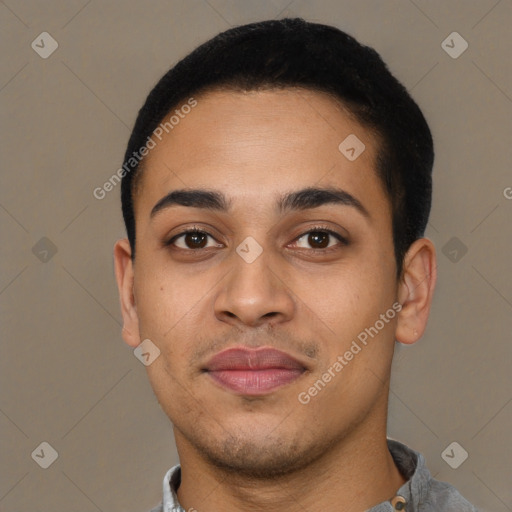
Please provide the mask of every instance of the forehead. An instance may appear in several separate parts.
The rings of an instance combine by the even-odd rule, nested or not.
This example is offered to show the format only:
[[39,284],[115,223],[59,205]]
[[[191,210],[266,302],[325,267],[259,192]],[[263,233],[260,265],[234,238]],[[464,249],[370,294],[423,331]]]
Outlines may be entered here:
[[180,112],[179,121],[164,133],[161,140],[155,139],[156,145],[145,158],[142,179],[136,195],[136,214],[148,216],[155,203],[164,195],[175,189],[204,187],[218,189],[248,207],[257,204],[261,206],[267,199],[273,201],[283,192],[310,186],[330,186],[341,187],[364,201],[365,196],[377,208],[386,208],[387,204],[382,185],[375,172],[377,141],[374,135],[357,121],[342,105],[327,94],[303,89],[273,89],[261,91],[212,91],[196,97],[197,105],[186,113]]

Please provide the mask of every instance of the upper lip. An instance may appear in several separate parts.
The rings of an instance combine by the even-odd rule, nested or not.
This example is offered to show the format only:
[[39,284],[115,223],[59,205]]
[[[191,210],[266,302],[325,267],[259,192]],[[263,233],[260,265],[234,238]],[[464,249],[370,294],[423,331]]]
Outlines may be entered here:
[[261,347],[256,349],[244,347],[236,347],[227,349],[216,354],[206,363],[205,370],[210,371],[235,370],[254,370],[277,369],[283,369],[306,370],[305,366],[292,356],[286,353],[276,349],[268,347]]

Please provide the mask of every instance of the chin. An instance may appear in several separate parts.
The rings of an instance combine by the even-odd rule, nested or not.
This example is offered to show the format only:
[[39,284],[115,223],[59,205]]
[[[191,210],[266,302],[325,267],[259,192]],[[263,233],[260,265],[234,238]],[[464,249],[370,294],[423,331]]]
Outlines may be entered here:
[[310,464],[316,459],[321,457],[329,447],[324,442],[320,445],[318,439],[309,442],[305,439],[303,429],[295,433],[281,431],[278,435],[271,435],[272,431],[267,428],[259,435],[255,435],[256,431],[244,432],[238,432],[231,437],[225,430],[222,438],[212,439],[189,439],[202,456],[214,466],[235,476],[237,475],[249,478],[266,480],[291,474]]

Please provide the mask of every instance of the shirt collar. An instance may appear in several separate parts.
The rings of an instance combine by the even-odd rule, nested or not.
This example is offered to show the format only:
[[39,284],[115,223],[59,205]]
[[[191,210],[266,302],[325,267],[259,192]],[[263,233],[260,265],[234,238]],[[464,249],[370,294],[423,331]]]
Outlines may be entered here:
[[395,497],[402,496],[406,502],[406,509],[395,508],[391,503],[392,498],[371,508],[366,512],[394,512],[397,510],[404,510],[408,512],[416,512],[419,508],[419,504],[425,502],[428,492],[429,484],[431,480],[431,475],[426,465],[426,461],[422,454],[393,439],[388,438],[387,441],[389,450],[399,471],[406,480],[396,493]]
[[[406,512],[414,512],[418,510],[419,504],[425,500],[427,495],[428,487],[431,476],[429,471],[426,466],[425,460],[422,454],[413,450],[405,445],[395,440],[387,438],[387,441],[389,450],[398,468],[403,476],[407,481],[401,486],[396,495],[401,496],[406,500],[407,505]],[[169,469],[165,475],[163,481],[163,512],[186,512],[179,504],[176,492],[181,482],[181,466],[178,464]],[[376,505],[366,512],[393,512],[401,509],[395,509],[389,500]]]

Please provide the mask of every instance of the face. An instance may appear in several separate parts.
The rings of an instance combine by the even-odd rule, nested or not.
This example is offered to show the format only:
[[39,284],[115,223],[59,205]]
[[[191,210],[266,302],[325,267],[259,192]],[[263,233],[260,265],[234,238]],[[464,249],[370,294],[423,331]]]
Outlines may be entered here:
[[[159,403],[173,423],[180,456],[195,453],[218,466],[248,475],[284,474],[321,457],[344,437],[374,427],[385,428],[386,387],[395,341],[397,288],[389,202],[375,171],[377,140],[329,96],[314,91],[291,90],[252,92],[213,92],[197,97],[197,104],[146,157],[142,182],[135,200],[136,228],[136,258],[133,267],[128,257],[116,257],[134,306],[124,310],[127,341],[134,346],[148,338],[160,349],[160,356],[146,368]],[[343,152],[337,146],[352,134],[365,144],[365,150],[354,160],[350,147]],[[181,189],[199,189],[217,194],[204,199],[167,196]],[[310,188],[331,190],[332,194],[301,192]]]

